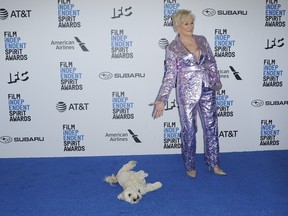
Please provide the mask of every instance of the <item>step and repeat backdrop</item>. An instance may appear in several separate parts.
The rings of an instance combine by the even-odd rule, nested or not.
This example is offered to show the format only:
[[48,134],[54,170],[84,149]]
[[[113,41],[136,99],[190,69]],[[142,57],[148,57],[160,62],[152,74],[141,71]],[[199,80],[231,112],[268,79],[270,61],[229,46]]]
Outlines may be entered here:
[[[223,87],[217,94],[219,125],[220,151],[225,152],[288,150],[288,108],[288,71],[287,51],[288,40],[287,19],[288,0],[282,0],[220,0],[216,1],[212,0],[108,0],[104,1],[82,0],[0,0],[0,60],[1,68],[0,91],[0,158],[31,157],[59,157],[162,154],[176,154],[181,153],[180,126],[174,88],[165,107],[164,117],[155,120],[151,117],[153,108],[148,104],[154,101],[159,89],[165,69],[165,48],[175,37],[171,17],[178,9],[190,9],[196,17],[194,34],[206,36],[215,55],[222,81]],[[199,120],[199,131],[197,135],[197,153],[203,153],[203,134]]]

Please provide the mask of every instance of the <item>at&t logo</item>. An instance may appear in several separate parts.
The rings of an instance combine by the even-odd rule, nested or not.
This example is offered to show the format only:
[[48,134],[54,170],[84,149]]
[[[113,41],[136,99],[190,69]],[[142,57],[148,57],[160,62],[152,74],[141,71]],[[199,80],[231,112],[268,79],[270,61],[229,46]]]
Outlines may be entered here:
[[[29,18],[31,15],[32,10],[12,10],[10,14],[10,18]],[[5,20],[9,17],[9,13],[5,8],[1,8],[0,11],[0,20]]]
[[88,110],[88,107],[89,103],[71,103],[68,107],[65,102],[63,102],[61,101],[56,104],[56,109],[60,112],[65,112],[67,109],[67,107],[70,112],[70,110],[77,111],[84,111]]

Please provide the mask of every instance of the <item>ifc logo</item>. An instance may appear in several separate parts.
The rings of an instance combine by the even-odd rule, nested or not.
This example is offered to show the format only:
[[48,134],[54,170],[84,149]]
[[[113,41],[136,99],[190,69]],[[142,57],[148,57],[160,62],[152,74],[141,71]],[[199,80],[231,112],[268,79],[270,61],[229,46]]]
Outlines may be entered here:
[[6,9],[2,8],[0,10],[0,20],[4,20],[8,18],[8,11]]
[[65,112],[67,108],[67,105],[63,102],[58,102],[56,106],[56,109],[60,112]]

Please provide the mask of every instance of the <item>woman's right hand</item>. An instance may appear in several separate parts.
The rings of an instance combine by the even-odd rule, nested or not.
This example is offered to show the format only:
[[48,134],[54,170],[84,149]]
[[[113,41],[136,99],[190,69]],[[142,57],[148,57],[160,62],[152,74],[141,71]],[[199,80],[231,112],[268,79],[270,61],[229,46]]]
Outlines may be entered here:
[[161,117],[163,115],[165,104],[163,102],[159,101],[155,101],[155,102],[148,105],[153,106],[154,106],[154,111],[153,109],[152,117],[155,119]]

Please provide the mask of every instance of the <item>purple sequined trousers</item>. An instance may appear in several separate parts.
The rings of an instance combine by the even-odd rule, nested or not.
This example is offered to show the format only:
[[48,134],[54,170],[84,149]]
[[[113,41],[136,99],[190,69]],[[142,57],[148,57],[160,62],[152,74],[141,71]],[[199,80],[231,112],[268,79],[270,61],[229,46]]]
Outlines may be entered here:
[[172,88],[176,86],[176,92],[177,102],[179,106],[179,115],[182,129],[181,133],[182,149],[182,153],[186,169],[191,170],[195,169],[196,142],[197,122],[197,113],[199,113],[203,129],[204,141],[204,146],[205,160],[206,164],[213,167],[219,164],[219,152],[218,129],[217,111],[215,94],[215,90],[220,90],[222,86],[215,59],[206,38],[204,36],[194,35],[200,51],[200,58],[196,59],[192,53],[187,50],[180,40],[178,34],[175,39],[169,44],[166,50],[166,72],[156,100],[167,103]]
[[184,161],[185,166],[187,170],[195,170],[196,141],[197,123],[197,113],[198,111],[201,121],[203,130],[204,140],[204,152],[205,160],[206,164],[213,167],[219,164],[219,148],[218,133],[217,110],[215,96],[215,90],[207,87],[202,87],[202,94],[198,102],[185,105],[179,105],[179,112],[180,120],[182,127],[181,135],[182,147],[182,154]]

